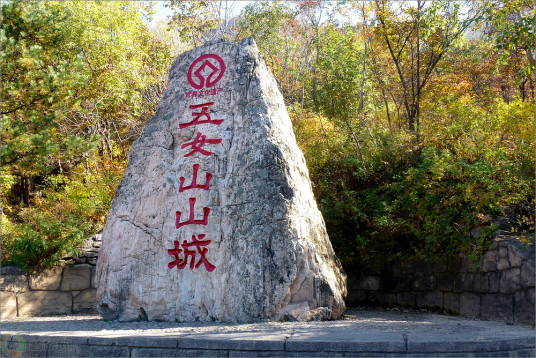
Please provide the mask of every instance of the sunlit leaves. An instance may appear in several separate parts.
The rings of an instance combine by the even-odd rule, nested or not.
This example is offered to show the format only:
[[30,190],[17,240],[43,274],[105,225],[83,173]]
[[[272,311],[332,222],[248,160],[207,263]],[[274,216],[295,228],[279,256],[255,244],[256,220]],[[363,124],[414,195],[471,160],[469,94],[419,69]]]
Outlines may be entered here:
[[319,80],[317,87],[318,96],[317,100],[319,109],[334,118],[351,118],[355,116],[360,102],[360,88],[362,83],[363,61],[365,61],[363,44],[359,39],[354,29],[350,28],[342,29],[338,29],[328,26],[323,31],[321,39],[322,43],[316,66]]
[[132,2],[30,2],[14,1],[1,4],[2,67],[1,106],[2,137],[1,154],[3,177],[16,179],[2,187],[3,209],[2,226],[8,229],[2,237],[3,253],[2,259],[22,265],[26,268],[54,263],[62,255],[74,250],[86,235],[101,230],[126,160],[126,153],[147,118],[153,114],[162,93],[171,59],[171,46],[153,37],[142,18],[149,8],[144,4]]
[[516,54],[527,57],[529,63],[520,68],[519,71],[523,78],[527,78],[534,69],[536,60],[533,52],[536,45],[536,10],[532,1],[528,0],[489,0],[483,2],[485,13],[485,18],[487,25],[486,31],[491,38],[495,40],[496,47],[501,53],[498,62],[504,65],[516,57],[509,55]]

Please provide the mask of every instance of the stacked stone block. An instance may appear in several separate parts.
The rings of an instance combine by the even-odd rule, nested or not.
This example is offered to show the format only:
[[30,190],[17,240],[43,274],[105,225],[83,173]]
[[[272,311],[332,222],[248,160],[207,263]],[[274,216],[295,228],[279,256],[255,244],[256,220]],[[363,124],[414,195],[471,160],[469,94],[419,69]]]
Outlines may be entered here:
[[[478,263],[462,258],[440,259],[428,262],[420,260],[392,262],[388,263],[378,259],[363,263],[358,272],[348,272],[348,290],[347,305],[364,305],[401,306],[437,310],[469,317],[475,317],[512,323],[535,325],[535,274],[534,245],[522,245],[518,237],[500,234]],[[1,268],[0,287],[1,319],[30,316],[78,313],[96,313],[95,286],[95,266],[100,246],[100,235],[89,238],[78,259],[64,258],[60,266],[32,275],[25,275],[18,268],[10,266]]]
[[488,250],[477,263],[473,262],[468,258],[442,258],[431,261],[416,260],[406,261],[386,262],[380,258],[362,263],[357,272],[348,272],[348,305],[363,305],[402,306],[437,310],[469,317],[474,317],[511,323],[535,325],[535,276],[534,245],[522,244],[518,236],[503,233],[498,236]]
[[67,257],[63,258],[58,266],[30,274],[26,274],[16,267],[12,266],[2,267],[0,277],[0,310],[2,319],[9,319],[20,317],[40,316],[77,313],[96,313],[96,306],[95,266],[101,244],[100,235],[96,235],[91,237],[86,241],[77,258]]

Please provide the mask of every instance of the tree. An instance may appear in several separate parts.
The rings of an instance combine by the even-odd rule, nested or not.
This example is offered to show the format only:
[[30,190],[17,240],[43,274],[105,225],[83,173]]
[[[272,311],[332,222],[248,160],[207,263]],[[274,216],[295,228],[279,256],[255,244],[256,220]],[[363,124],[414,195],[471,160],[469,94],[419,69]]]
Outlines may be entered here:
[[78,103],[77,94],[89,80],[88,74],[83,71],[83,59],[81,54],[73,50],[70,38],[79,35],[72,27],[63,25],[69,20],[69,16],[59,7],[40,3],[11,2],[2,5],[2,17],[1,30],[3,53],[1,63],[3,71],[1,91],[2,139],[1,158],[3,167],[9,166],[11,171],[18,176],[21,189],[21,198],[26,206],[30,205],[30,191],[33,185],[32,178],[40,174],[46,174],[70,161],[75,161],[91,149],[95,138],[88,137],[83,139],[69,133],[61,133],[58,129],[57,105],[76,107]]
[[177,31],[184,42],[189,44],[194,47],[201,45],[203,41],[218,39],[225,39],[229,40],[234,37],[235,27],[235,19],[231,18],[232,8],[236,5],[236,1],[198,0],[193,1],[187,0],[170,0],[166,6],[170,8],[173,12],[172,18],[169,23],[171,31]]
[[[349,27],[338,29],[329,25],[322,28],[321,42],[315,67],[317,80],[315,87],[315,107],[334,120],[339,121],[358,151],[363,166],[364,162],[360,139],[355,131],[353,123],[362,113],[364,105],[364,88],[366,80],[365,49],[362,43],[358,41],[358,35],[353,27]],[[361,128],[361,121],[359,121],[357,133]]]
[[418,130],[419,118],[420,96],[431,77],[435,68],[444,55],[452,46],[457,39],[481,13],[477,12],[469,14],[463,20],[460,11],[460,4],[453,1],[432,2],[426,5],[421,0],[417,0],[417,9],[413,6],[407,6],[403,3],[397,3],[398,10],[386,0],[375,0],[376,14],[379,23],[376,29],[377,36],[381,38],[390,55],[392,64],[396,69],[400,95],[399,97],[405,110],[408,129],[412,131]]
[[307,78],[311,63],[311,50],[304,32],[303,28],[297,18],[297,10],[286,2],[278,1],[271,2],[263,1],[247,5],[239,16],[238,25],[237,40],[247,37],[253,37],[264,56],[268,65],[271,69],[287,103],[291,104],[301,98],[303,103]]
[[126,162],[126,153],[147,118],[154,114],[165,84],[171,59],[171,46],[154,38],[143,21],[144,7],[136,2],[34,2],[13,1],[1,4],[2,75],[1,134],[2,184],[2,226],[4,230],[1,243],[14,261],[28,265],[52,262],[85,235],[100,230]]
[[[136,134],[130,133],[154,111],[158,99],[147,102],[141,101],[151,86],[166,80],[163,76],[170,61],[169,49],[154,40],[144,25],[137,5],[129,2],[101,3],[10,2],[2,5],[3,74],[2,79],[2,166],[9,166],[26,182],[39,175],[46,175],[52,171],[66,171],[91,153],[100,140],[100,149],[112,153],[112,140],[120,142]],[[31,185],[24,184],[24,203],[29,206],[29,192]]]
[[101,148],[110,154],[113,148],[113,141],[123,146],[123,151],[128,150],[128,143],[138,136],[145,121],[154,113],[160,97],[163,93],[163,86],[167,81],[167,72],[172,59],[172,46],[154,37],[143,20],[143,9],[141,5],[133,2],[124,1],[109,3],[105,2],[67,3],[63,6],[71,15],[73,19],[71,26],[80,30],[80,35],[73,39],[76,43],[76,48],[83,56],[85,73],[90,79],[79,96],[80,108],[65,108],[64,115],[67,130],[72,130],[83,135],[98,135],[101,139]]
[[535,69],[536,63],[536,13],[533,2],[528,0],[490,0],[483,3],[485,26],[485,33],[495,42],[495,46],[499,53],[498,65],[506,65],[510,62],[517,74],[517,80],[520,93],[523,101],[529,99],[527,84],[532,91],[532,98],[534,98],[534,79],[531,75]]

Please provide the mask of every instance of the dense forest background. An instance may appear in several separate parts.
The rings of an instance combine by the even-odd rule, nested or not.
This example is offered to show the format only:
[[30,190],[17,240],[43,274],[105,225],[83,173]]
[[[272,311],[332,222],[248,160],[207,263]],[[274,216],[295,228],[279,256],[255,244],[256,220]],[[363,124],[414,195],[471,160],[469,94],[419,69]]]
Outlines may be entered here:
[[305,154],[317,200],[336,252],[347,268],[372,255],[428,258],[442,255],[479,257],[493,237],[500,217],[525,241],[534,233],[535,175],[535,84],[536,14],[531,0],[407,1],[269,1],[250,3],[236,16],[231,16],[228,1],[171,1],[166,4],[174,15],[168,20],[149,25],[156,4],[137,2],[3,2],[1,6],[1,131],[2,263],[15,263],[28,270],[56,263],[63,254],[74,254],[85,237],[101,231],[127,161],[129,148],[155,110],[166,87],[168,71],[175,56],[210,39],[223,38],[234,41],[253,36],[283,93],[299,144]]

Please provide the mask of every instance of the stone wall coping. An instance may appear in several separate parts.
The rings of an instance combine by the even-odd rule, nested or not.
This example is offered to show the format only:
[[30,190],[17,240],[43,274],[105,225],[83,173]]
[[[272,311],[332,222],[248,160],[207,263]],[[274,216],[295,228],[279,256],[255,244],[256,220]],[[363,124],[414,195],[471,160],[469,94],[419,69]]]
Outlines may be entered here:
[[492,356],[533,356],[535,352],[534,328],[527,326],[508,326],[502,323],[465,319],[420,312],[373,310],[349,311],[344,319],[335,321],[299,322],[268,322],[245,324],[146,322],[106,322],[96,316],[77,316],[38,318],[3,322],[2,339],[7,335],[8,346],[17,344],[19,338],[24,338],[29,355],[39,356],[41,351],[50,354],[76,356],[98,355],[103,356],[191,356],[195,355],[212,356],[343,356],[425,355],[434,353]]

